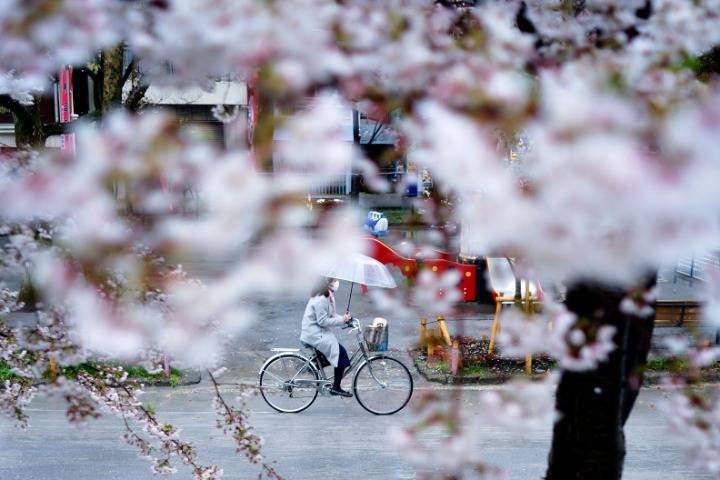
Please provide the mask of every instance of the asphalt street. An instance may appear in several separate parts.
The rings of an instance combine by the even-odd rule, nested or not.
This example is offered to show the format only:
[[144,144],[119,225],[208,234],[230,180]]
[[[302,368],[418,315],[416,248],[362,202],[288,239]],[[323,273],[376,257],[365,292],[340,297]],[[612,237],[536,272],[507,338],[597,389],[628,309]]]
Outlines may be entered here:
[[[414,420],[410,407],[391,417],[376,417],[363,410],[354,399],[320,398],[305,412],[298,414],[279,414],[272,410],[257,396],[248,401],[252,424],[265,440],[265,456],[277,462],[277,470],[287,479],[343,478],[348,479],[415,479],[419,472],[390,447],[387,434],[389,427],[407,425]],[[58,398],[39,398],[30,405],[31,427],[27,432],[18,431],[5,421],[0,421],[0,480],[131,480],[153,478],[148,461],[138,457],[134,449],[123,443],[123,421],[107,415],[83,428],[68,427],[63,400]],[[211,404],[212,388],[205,377],[200,385],[172,388],[149,388],[143,399],[157,411],[159,418],[182,427],[181,436],[197,446],[200,463],[218,463],[225,469],[225,479],[255,478],[259,470],[236,453],[232,441],[214,427],[216,415]],[[254,383],[263,360],[277,347],[299,347],[298,339],[302,314],[307,298],[285,298],[256,299],[257,321],[233,339],[223,357],[228,370],[220,379],[227,399],[235,398],[236,383]],[[697,480],[714,478],[692,469],[679,445],[679,439],[668,433],[664,419],[654,406],[667,391],[655,387],[644,390],[626,428],[628,450],[624,478],[632,480]],[[549,424],[535,431],[519,433],[488,425],[482,426],[474,437],[473,446],[489,464],[502,468],[509,479],[541,479],[544,472],[553,427]],[[493,313],[486,306],[468,305],[460,312],[447,312],[451,334],[488,335]],[[387,314],[390,323],[390,344],[392,353],[411,367],[406,351],[418,338],[418,321],[398,321]],[[368,321],[381,314],[369,297],[355,291],[351,310],[354,315]],[[209,278],[227,266],[226,262],[213,263],[201,260],[183,262],[192,275]],[[471,417],[480,414],[477,398],[479,387],[464,387],[461,392],[464,414]],[[409,407],[419,400],[418,392],[446,387],[424,381],[412,369],[417,390]],[[442,445],[442,436],[437,432],[426,432],[423,439],[432,445]],[[344,283],[337,294],[338,306],[345,306],[350,291]],[[192,478],[190,470],[179,464],[177,478]],[[341,335],[341,341],[353,351],[353,337]],[[19,321],[33,321],[31,315]]]
[[[413,418],[409,408],[391,417],[377,417],[366,412],[352,399],[321,397],[305,412],[298,414],[280,414],[273,411],[258,397],[252,397],[249,403],[252,424],[264,439],[266,457],[277,462],[277,469],[287,479],[343,478],[348,479],[415,479],[418,472],[388,445],[388,427],[408,424]],[[133,448],[123,443],[123,422],[107,415],[83,428],[69,428],[65,418],[63,402],[57,398],[35,400],[30,406],[31,428],[26,432],[17,431],[7,422],[0,422],[0,477],[4,480],[134,480],[152,478],[148,461],[138,457]],[[211,406],[212,387],[205,382],[200,385],[176,388],[150,388],[143,399],[154,407],[159,417],[182,428],[181,436],[195,444],[201,462],[222,464],[227,479],[252,479],[258,470],[235,452],[232,441],[214,427],[215,414]],[[628,480],[698,480],[711,478],[690,467],[676,437],[667,433],[663,418],[653,406],[666,392],[654,387],[643,391],[626,429],[628,450],[624,478]],[[509,479],[540,479],[544,472],[552,427],[548,424],[536,431],[517,433],[490,426],[482,427],[475,437],[473,446],[487,462],[502,468]],[[466,415],[478,415],[477,388],[462,389],[462,404]],[[423,439],[441,445],[439,433],[426,433]],[[191,473],[181,465],[175,479],[191,478]],[[228,399],[234,398],[234,387],[227,386],[222,389]],[[441,386],[420,384],[419,390]]]
[[[300,348],[299,338],[303,311],[308,298],[303,297],[298,298],[268,299],[258,300],[254,306],[257,316],[256,321],[244,331],[239,333],[231,341],[225,353],[223,364],[230,370],[227,377],[237,382],[245,382],[255,377],[260,366],[274,348]],[[365,324],[370,324],[375,317],[382,316],[387,318],[389,327],[389,345],[393,353],[408,360],[406,351],[418,342],[419,328],[419,320],[399,320],[378,310],[369,296],[356,289],[352,296],[351,313],[362,320]],[[489,334],[492,321],[491,307],[469,303],[461,312],[448,312],[448,327],[452,335],[461,334],[479,336]],[[338,337],[351,354],[357,347],[355,336],[347,331],[337,331]],[[338,309],[345,309],[349,296],[349,285],[344,281],[336,295]]]

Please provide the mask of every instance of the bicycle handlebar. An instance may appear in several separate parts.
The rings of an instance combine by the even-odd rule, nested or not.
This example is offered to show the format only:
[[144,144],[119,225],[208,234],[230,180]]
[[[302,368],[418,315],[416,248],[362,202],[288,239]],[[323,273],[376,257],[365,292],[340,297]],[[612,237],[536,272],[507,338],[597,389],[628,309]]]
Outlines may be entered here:
[[352,317],[346,324],[342,326],[342,330],[354,328],[358,326],[359,326],[359,319],[354,317]]

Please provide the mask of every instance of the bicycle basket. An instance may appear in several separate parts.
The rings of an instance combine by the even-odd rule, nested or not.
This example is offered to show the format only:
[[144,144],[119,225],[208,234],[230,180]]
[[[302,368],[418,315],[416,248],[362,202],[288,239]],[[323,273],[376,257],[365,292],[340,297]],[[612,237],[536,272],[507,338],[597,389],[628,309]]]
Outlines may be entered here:
[[379,326],[365,326],[364,331],[364,337],[370,351],[381,351],[379,352],[387,351],[388,347],[388,325],[381,325]]

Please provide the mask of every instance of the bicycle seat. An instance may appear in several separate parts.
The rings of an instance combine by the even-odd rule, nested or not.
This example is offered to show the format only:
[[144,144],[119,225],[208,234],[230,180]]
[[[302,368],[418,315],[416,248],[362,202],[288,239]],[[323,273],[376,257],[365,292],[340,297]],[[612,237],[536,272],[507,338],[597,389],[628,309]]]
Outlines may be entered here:
[[330,364],[325,355],[314,347],[306,343],[301,341],[302,346],[310,351],[313,355],[313,360],[315,360],[319,367],[322,368],[329,366]]

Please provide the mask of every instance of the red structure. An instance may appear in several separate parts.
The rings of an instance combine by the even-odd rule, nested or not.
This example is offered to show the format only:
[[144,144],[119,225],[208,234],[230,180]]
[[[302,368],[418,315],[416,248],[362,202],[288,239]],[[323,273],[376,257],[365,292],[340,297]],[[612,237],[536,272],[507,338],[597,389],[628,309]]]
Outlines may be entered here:
[[462,276],[457,286],[464,301],[479,301],[478,285],[484,285],[483,270],[477,265],[460,263],[452,260],[447,252],[437,252],[437,258],[430,259],[414,258],[408,258],[401,255],[390,247],[374,237],[365,237],[367,255],[372,257],[384,264],[396,266],[405,277],[415,278],[419,271],[423,269],[428,269],[436,273],[441,274],[449,270],[457,270]]
[[[64,123],[72,121],[74,113],[73,86],[72,81],[72,67],[63,67],[60,72],[59,85],[59,106],[58,117],[60,122]],[[61,134],[61,152],[75,153],[75,142],[74,133]]]

